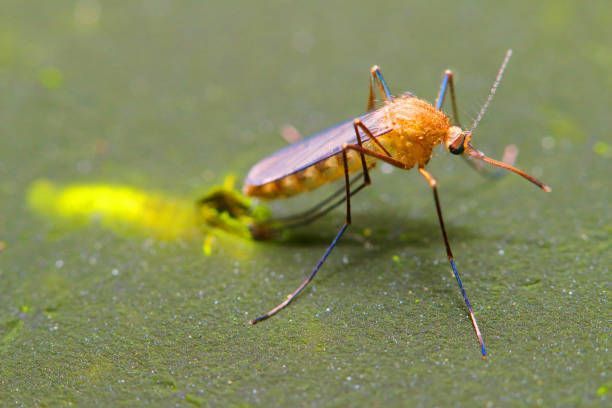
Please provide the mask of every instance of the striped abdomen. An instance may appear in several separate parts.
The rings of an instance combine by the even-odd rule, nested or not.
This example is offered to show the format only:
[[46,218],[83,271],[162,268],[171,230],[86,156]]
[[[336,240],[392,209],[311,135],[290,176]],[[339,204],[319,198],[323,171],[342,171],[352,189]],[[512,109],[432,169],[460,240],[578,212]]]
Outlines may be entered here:
[[[246,184],[244,188],[244,193],[249,196],[258,197],[266,199],[286,198],[300,193],[313,190],[325,184],[336,180],[344,175],[344,171],[342,153],[338,153],[330,157],[295,173],[288,175],[276,180],[260,185],[252,185]],[[347,154],[349,173],[354,173],[360,170],[362,167],[360,156],[356,151],[348,151]],[[369,168],[374,167],[374,159],[366,157],[366,162]]]

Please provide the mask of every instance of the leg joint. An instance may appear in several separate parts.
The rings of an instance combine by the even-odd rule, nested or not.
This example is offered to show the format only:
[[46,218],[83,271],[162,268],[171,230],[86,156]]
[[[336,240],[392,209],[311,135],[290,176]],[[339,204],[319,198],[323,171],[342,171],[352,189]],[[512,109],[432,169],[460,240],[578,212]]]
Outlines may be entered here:
[[430,186],[431,188],[435,190],[437,186],[437,182],[435,178],[427,171],[422,167],[418,167],[420,168],[418,169],[420,173],[426,180]]

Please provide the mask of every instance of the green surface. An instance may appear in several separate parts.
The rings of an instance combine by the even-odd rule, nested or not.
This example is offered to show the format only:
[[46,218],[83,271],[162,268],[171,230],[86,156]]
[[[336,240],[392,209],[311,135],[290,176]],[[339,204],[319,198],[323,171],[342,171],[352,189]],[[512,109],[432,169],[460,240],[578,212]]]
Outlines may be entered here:
[[[0,405],[180,405],[422,406],[603,405],[609,398],[609,306],[611,137],[609,120],[612,62],[612,12],[607,2],[432,2],[356,3],[228,2],[105,2],[92,0],[28,2],[2,0],[0,18],[0,238],[5,248],[0,254]],[[117,183],[194,199],[231,172],[242,176],[255,161],[283,145],[277,129],[289,122],[306,134],[361,112],[366,104],[368,67],[378,63],[395,93],[408,90],[433,101],[444,68],[456,70],[460,109],[466,122],[477,113],[507,47],[516,51],[497,96],[473,139],[476,146],[498,158],[506,143],[516,143],[521,149],[517,164],[553,186],[547,195],[514,175],[490,184],[450,155],[439,152],[428,167],[437,179],[458,264],[490,351],[490,360],[482,361],[461,297],[445,259],[430,191],[415,172],[374,173],[374,186],[354,199],[354,224],[313,285],[286,312],[253,328],[246,321],[276,304],[297,285],[317,260],[343,219],[340,210],[294,235],[288,242],[254,244],[250,251],[236,251],[237,242],[215,246],[210,257],[202,253],[202,238],[165,243],[141,236],[123,236],[96,225],[73,229],[37,216],[25,205],[28,186],[42,177],[58,183]],[[285,214],[317,199],[314,195],[272,206]]]

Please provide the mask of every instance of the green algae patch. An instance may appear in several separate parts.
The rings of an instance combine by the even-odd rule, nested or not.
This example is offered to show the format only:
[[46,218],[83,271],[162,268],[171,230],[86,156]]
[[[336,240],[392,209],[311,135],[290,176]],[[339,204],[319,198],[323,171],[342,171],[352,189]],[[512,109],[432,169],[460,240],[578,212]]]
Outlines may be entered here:
[[18,336],[23,327],[24,323],[22,319],[13,319],[0,325],[0,353],[4,352],[5,350]]
[[41,85],[45,88],[49,90],[55,90],[61,88],[64,82],[64,77],[62,73],[58,68],[52,67],[42,69],[39,73],[38,78]]
[[597,141],[593,146],[593,151],[598,155],[605,158],[612,158],[612,146],[604,141]]
[[254,204],[252,200],[240,193],[235,187],[235,177],[227,176],[222,186],[214,186],[204,194],[197,202],[199,222],[203,223],[207,227],[217,228],[237,236],[247,239],[253,238],[253,231],[258,230],[265,225],[271,216],[270,210],[266,206]]
[[[252,238],[252,230],[265,223],[269,216],[269,211],[263,206],[254,204],[234,188],[233,177],[228,177],[223,185],[213,187],[194,204],[191,200],[172,196],[159,192],[144,191],[127,185],[98,183],[78,183],[61,186],[47,180],[39,180],[33,183],[28,191],[27,200],[29,207],[35,212],[48,218],[81,226],[94,223],[109,229],[118,234],[134,233],[162,240],[173,240],[197,237],[204,231],[208,233],[219,233],[238,237],[248,240]],[[210,255],[211,238],[205,238],[204,243],[204,252]]]

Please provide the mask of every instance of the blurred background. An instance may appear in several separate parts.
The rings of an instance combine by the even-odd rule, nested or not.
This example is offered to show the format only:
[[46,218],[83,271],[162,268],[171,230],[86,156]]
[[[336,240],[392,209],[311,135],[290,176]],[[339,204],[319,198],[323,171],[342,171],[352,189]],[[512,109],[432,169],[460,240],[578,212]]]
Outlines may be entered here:
[[[0,354],[0,402],[9,405],[270,405],[355,406],[409,405],[413,406],[598,405],[608,399],[607,323],[610,252],[610,91],[612,87],[612,10],[607,2],[550,1],[501,3],[480,1],[296,2],[99,1],[93,0],[30,2],[0,0]],[[490,360],[482,362],[464,306],[448,268],[429,189],[416,172],[377,171],[373,186],[354,199],[354,224],[315,282],[290,308],[264,324],[250,328],[245,322],[276,304],[294,289],[322,253],[343,219],[342,209],[299,231],[288,242],[254,243],[238,238],[216,239],[214,249],[202,252],[202,236],[170,241],[134,234],[120,234],[97,223],[75,228],[36,213],[28,205],[28,191],[42,178],[61,186],[77,183],[119,184],[191,202],[232,173],[240,181],[253,163],[286,144],[278,129],[290,123],[305,135],[361,113],[366,104],[369,67],[379,64],[394,94],[408,91],[433,102],[445,68],[455,71],[460,114],[466,124],[477,115],[508,47],[515,51],[498,93],[474,137],[474,145],[497,159],[508,142],[520,147],[517,165],[551,185],[554,192],[546,195],[515,175],[491,184],[445,152],[437,152],[428,169],[438,178],[452,245],[490,351]],[[314,195],[271,205],[275,211],[288,212],[321,197]]]

